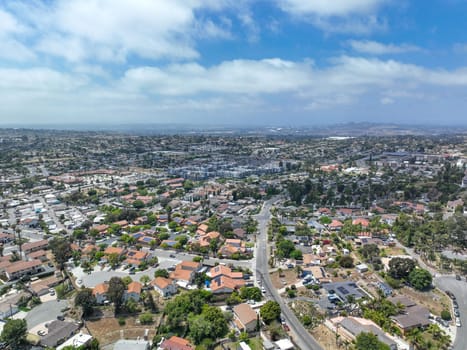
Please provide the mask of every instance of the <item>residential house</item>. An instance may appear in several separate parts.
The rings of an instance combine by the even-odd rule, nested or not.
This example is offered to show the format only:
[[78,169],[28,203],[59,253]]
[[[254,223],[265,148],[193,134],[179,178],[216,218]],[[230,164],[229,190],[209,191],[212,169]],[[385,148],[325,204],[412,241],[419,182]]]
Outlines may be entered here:
[[138,282],[134,281],[128,285],[127,289],[124,293],[124,294],[123,298],[125,302],[131,299],[136,302],[138,302],[139,301],[142,289],[142,284]]
[[220,233],[216,231],[211,231],[211,232],[200,235],[199,240],[200,247],[209,247],[211,241],[217,239],[217,241],[220,237]]
[[257,329],[258,315],[249,304],[241,303],[243,304],[236,305],[233,309],[234,318],[234,322],[239,331],[253,332]]
[[334,219],[328,226],[329,229],[333,231],[340,231],[342,229],[343,225],[343,223],[341,221],[337,220]]
[[38,260],[42,262],[44,262],[48,261],[47,254],[48,253],[44,250],[38,250],[27,254],[27,258],[31,260],[37,259]]
[[42,271],[43,271],[43,267],[41,261],[37,260],[23,261],[20,260],[12,263],[4,269],[8,280],[13,280],[21,278],[24,276],[33,275]]
[[156,277],[152,282],[151,280],[151,284],[154,288],[161,296],[166,297],[173,295],[177,293],[177,287],[172,279],[161,277]]
[[47,329],[48,333],[41,339],[40,344],[45,347],[54,348],[58,345],[64,342],[75,334],[76,334],[80,327],[80,325],[76,323],[62,321],[58,320],[53,320],[55,321],[50,322]]
[[404,313],[391,317],[397,326],[402,332],[404,334],[415,328],[423,328],[427,326],[431,323],[429,317],[431,312],[426,308],[417,304],[412,300],[404,296],[396,296],[387,298],[387,300],[396,305],[404,305]]
[[181,261],[176,267],[174,271],[170,274],[170,278],[174,280],[179,286],[185,287],[193,282],[196,273],[199,272],[202,266],[200,262],[185,261]]
[[22,252],[27,255],[28,254],[35,251],[40,250],[47,249],[49,244],[49,241],[47,240],[40,240],[40,241],[24,243],[21,247],[22,248]]
[[147,259],[148,255],[148,253],[147,252],[131,249],[126,252],[126,258],[125,262],[127,265],[138,266]]
[[146,340],[142,339],[134,339],[136,340],[128,339],[120,339],[114,344],[113,349],[114,350],[149,350],[151,349],[150,342]]
[[195,347],[186,339],[180,337],[174,336],[173,336],[168,339],[164,340],[159,347],[158,350],[194,350]]
[[125,251],[125,249],[120,247],[108,246],[104,251],[105,255],[117,254],[119,257],[124,255]]
[[219,254],[226,257],[230,257],[234,254],[238,253],[239,254],[244,254],[246,253],[245,242],[239,239],[227,239],[224,244],[219,250]]
[[93,338],[91,335],[79,332],[60,345],[55,349],[57,350],[61,350],[67,347],[71,346],[74,348],[82,348],[80,347],[86,348],[89,346]]
[[363,318],[353,317],[337,317],[329,320],[337,329],[338,326],[338,334],[346,340],[353,341],[360,333],[364,332],[371,333],[377,336],[378,340],[383,343],[387,345],[392,349],[397,349],[397,344],[395,340],[390,335],[386,333],[378,326],[373,322],[369,320]]
[[110,286],[106,283],[101,283],[99,284],[98,284],[93,288],[92,293],[96,300],[96,303],[99,304],[104,304],[107,300],[107,294],[109,287]]
[[245,281],[242,279],[233,279],[229,277],[221,275],[216,277],[212,279],[210,283],[210,288],[213,294],[219,294],[232,293],[233,291],[238,289],[245,285]]
[[0,243],[4,243],[3,244],[10,242],[14,240],[14,235],[2,232],[0,232]]

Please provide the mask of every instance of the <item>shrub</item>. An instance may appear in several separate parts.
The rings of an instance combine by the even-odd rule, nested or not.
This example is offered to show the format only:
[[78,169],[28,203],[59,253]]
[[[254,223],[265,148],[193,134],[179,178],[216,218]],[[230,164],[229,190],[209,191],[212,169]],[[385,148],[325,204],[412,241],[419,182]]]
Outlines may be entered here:
[[148,313],[144,313],[139,316],[139,320],[142,325],[150,324],[153,323],[153,319],[152,314]]
[[118,323],[120,326],[124,326],[126,323],[126,322],[125,318],[121,317],[119,318],[118,319]]
[[443,320],[450,321],[452,318],[451,314],[448,310],[444,309],[441,313],[441,317]]

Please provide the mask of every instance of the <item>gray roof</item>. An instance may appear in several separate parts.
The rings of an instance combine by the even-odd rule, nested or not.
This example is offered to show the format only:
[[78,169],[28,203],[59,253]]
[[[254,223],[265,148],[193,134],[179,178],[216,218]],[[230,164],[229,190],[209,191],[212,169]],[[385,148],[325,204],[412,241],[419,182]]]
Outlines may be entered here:
[[78,324],[63,321],[55,320],[49,324],[48,329],[48,334],[44,336],[41,340],[41,345],[50,347],[54,347],[71,337],[80,327]]
[[113,350],[148,350],[150,349],[150,345],[149,341],[141,340],[143,339],[137,340],[131,340],[121,339],[114,344]]
[[342,301],[346,301],[348,295],[354,295],[355,299],[359,299],[364,297],[367,295],[353,282],[336,282],[332,283],[328,283],[323,285],[323,286],[327,291],[334,290],[335,293]]
[[358,335],[362,332],[370,332],[377,336],[380,341],[390,346],[397,343],[390,338],[379,328],[373,325],[363,325],[351,318],[344,318],[340,323],[342,327],[346,329],[350,333],[356,337]]

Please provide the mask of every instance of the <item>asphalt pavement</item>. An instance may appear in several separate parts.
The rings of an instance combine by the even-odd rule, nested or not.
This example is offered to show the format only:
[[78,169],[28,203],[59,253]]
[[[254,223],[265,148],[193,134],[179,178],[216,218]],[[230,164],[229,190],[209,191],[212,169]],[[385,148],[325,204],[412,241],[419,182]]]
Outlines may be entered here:
[[27,313],[25,318],[27,322],[28,329],[32,329],[40,324],[54,320],[56,320],[58,315],[62,315],[61,310],[68,306],[68,300],[53,300],[41,304],[35,307]]
[[279,295],[277,291],[272,284],[269,275],[268,261],[269,255],[267,251],[267,230],[271,215],[269,211],[274,200],[272,199],[264,203],[260,213],[256,217],[258,224],[259,233],[257,241],[256,262],[256,277],[261,280],[263,286],[266,290],[266,294],[279,303],[282,311],[282,315],[285,319],[290,329],[293,340],[301,350],[321,350],[322,348],[318,343],[303,326],[292,311]]
[[[462,326],[457,328],[456,337],[453,347],[453,350],[467,350],[467,332],[465,332],[464,328],[467,327],[467,283],[464,278],[460,281],[453,276],[448,276],[444,275],[435,278],[435,285],[440,289],[444,291],[451,291],[456,297],[457,302],[459,306],[459,310],[461,322]],[[449,310],[452,315],[453,310]]]

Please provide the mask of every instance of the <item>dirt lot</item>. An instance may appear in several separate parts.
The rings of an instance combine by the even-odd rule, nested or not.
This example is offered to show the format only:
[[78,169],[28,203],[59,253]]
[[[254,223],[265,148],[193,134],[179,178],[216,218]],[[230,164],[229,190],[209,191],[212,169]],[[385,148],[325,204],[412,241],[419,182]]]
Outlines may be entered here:
[[428,308],[434,314],[439,315],[443,309],[449,309],[450,302],[447,296],[437,290],[432,291],[428,292],[420,292],[408,287],[404,287],[400,290],[400,294],[404,295],[412,299],[418,303]]
[[336,339],[335,335],[329,328],[322,324],[315,328],[310,332],[315,339],[317,340],[324,350],[335,350],[336,348]]
[[104,346],[115,342],[122,337],[119,331],[123,330],[123,338],[128,339],[135,339],[138,337],[144,337],[145,329],[149,329],[149,339],[153,338],[155,334],[155,324],[157,324],[159,315],[154,315],[155,323],[151,325],[147,325],[143,326],[137,323],[136,322],[137,318],[131,317],[126,318],[126,323],[123,327],[118,324],[118,319],[114,318],[104,318],[94,321],[87,321],[86,324],[92,336],[96,337],[101,345]]
[[383,249],[387,256],[392,256],[403,255],[407,254],[405,250],[403,248],[395,247],[383,246],[379,246],[379,247],[382,251]]
[[292,284],[298,283],[301,279],[297,278],[297,274],[295,270],[293,269],[286,269],[288,270],[283,270],[281,274],[281,277],[279,277],[279,273],[277,271],[270,274],[271,281],[274,287],[278,289],[279,289],[283,288]]

